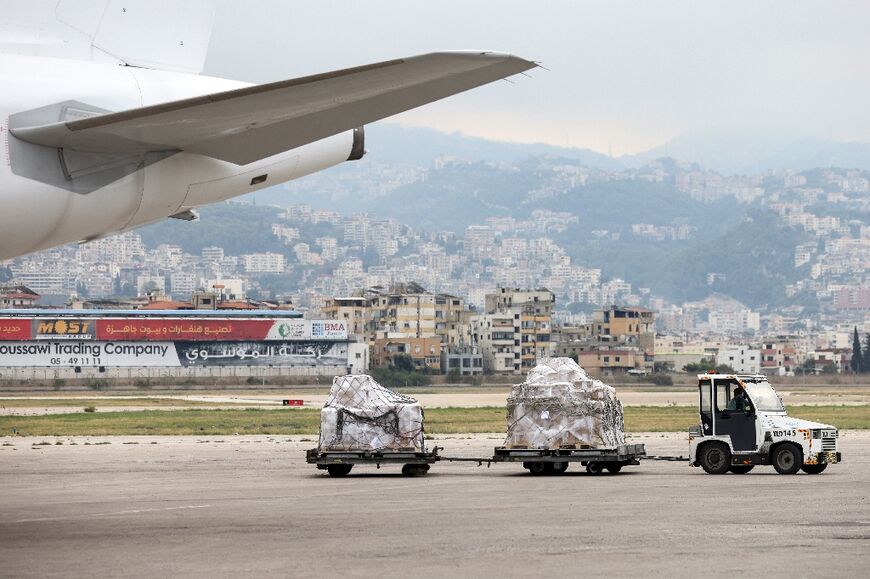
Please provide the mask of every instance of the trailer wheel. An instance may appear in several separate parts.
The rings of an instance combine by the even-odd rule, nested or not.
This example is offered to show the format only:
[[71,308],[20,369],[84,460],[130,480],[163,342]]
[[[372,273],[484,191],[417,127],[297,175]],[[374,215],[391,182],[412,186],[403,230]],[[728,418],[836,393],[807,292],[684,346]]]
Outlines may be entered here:
[[602,474],[603,470],[603,464],[596,462],[589,462],[586,467],[587,473],[594,475],[598,475]]
[[552,474],[562,474],[566,472],[568,468],[569,464],[568,462],[557,462],[552,464]]
[[822,473],[827,467],[827,463],[823,463],[821,464],[816,464],[812,465],[806,464],[801,466],[801,468],[805,473],[813,475]]
[[528,468],[531,474],[536,476],[548,474],[553,470],[552,463],[544,462],[529,462],[529,467]]
[[622,467],[622,465],[617,463],[613,464],[610,464],[606,466],[607,470],[612,474],[617,474],[621,471]]
[[426,474],[430,468],[428,464],[405,464],[402,468],[402,476],[422,476]]
[[784,443],[776,447],[772,457],[772,462],[775,469],[779,474],[796,474],[801,467],[803,462],[803,454],[801,448],[794,444],[790,443]]
[[332,465],[328,465],[327,468],[328,474],[333,477],[343,477],[350,473],[352,469],[353,465],[351,464],[336,464]]
[[722,442],[709,442],[702,447],[700,454],[699,461],[704,471],[710,474],[724,474],[729,470],[731,459],[731,454],[727,445]]
[[735,474],[745,474],[751,471],[754,467],[754,465],[732,465],[729,469],[729,471]]

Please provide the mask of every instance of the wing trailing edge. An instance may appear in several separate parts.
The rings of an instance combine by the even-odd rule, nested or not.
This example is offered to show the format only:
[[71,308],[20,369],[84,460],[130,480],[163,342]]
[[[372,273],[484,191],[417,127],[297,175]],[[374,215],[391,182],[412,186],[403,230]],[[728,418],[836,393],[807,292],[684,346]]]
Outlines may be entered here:
[[244,165],[414,108],[537,67],[535,63],[512,55],[492,52],[441,52],[388,61],[316,75],[266,84],[70,121],[11,129],[13,136],[30,143],[50,147],[95,153],[136,153],[185,151]]

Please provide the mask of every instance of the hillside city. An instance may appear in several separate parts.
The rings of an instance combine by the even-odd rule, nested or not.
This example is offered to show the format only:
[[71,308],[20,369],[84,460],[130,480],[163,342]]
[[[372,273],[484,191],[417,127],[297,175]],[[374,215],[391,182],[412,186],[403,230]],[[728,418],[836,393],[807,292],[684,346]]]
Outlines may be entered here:
[[[710,361],[743,372],[849,372],[854,331],[864,339],[870,328],[870,172],[837,168],[726,176],[693,164],[663,159],[632,169],[597,169],[569,159],[540,157],[521,161],[489,163],[439,157],[430,167],[372,164],[350,177],[341,171],[304,180],[281,191],[290,204],[249,200],[204,209],[200,222],[164,224],[0,263],[0,284],[8,289],[0,307],[27,304],[100,308],[138,307],[157,300],[167,308],[187,308],[194,292],[215,292],[228,304],[298,309],[310,317],[333,317],[350,321],[354,339],[369,342],[372,366],[389,365],[396,354],[410,355],[418,366],[465,373],[525,371],[543,356],[573,355],[594,372],[682,371],[686,366]],[[350,196],[372,207],[370,213],[335,211],[354,204],[336,201]],[[350,189],[349,182],[378,184],[369,190]],[[23,291],[39,295],[37,302],[20,299]],[[491,182],[493,191],[466,191]],[[246,242],[248,228],[257,228],[256,238]]]

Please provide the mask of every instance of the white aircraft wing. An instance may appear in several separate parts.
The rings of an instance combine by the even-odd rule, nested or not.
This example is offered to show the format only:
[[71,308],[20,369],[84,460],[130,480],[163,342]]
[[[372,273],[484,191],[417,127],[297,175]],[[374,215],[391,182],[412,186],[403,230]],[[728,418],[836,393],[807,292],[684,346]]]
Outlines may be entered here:
[[537,64],[512,55],[489,52],[445,52],[421,55],[306,77],[256,86],[65,122],[11,129],[15,137],[34,144],[86,152],[137,153],[163,151],[183,151],[200,154],[243,165],[417,107],[472,88],[534,68]]

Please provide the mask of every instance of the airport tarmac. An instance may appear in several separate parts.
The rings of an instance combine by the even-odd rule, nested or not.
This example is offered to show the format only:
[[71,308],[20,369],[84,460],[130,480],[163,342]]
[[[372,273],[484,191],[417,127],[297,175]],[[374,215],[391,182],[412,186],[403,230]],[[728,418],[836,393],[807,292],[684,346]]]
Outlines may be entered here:
[[[767,466],[746,475],[709,476],[685,463],[646,462],[616,475],[590,476],[575,464],[564,476],[532,477],[517,465],[479,466],[467,463],[437,463],[426,477],[404,479],[396,468],[357,467],[348,478],[334,479],[304,462],[304,450],[317,444],[308,436],[0,438],[0,568],[6,577],[179,576],[204,577],[271,576],[579,576],[603,573],[614,576],[682,576],[863,577],[870,548],[870,432],[842,432],[841,447],[845,462],[819,475],[780,476]],[[429,443],[448,448],[442,454],[486,457],[502,441],[499,435],[438,436]],[[645,442],[649,454],[685,454],[688,445],[684,434],[632,435],[630,442]]]
[[[55,394],[0,396],[0,416],[83,413],[82,400],[95,404],[101,412],[141,411],[155,408],[141,403],[146,399],[173,401],[173,405],[164,410],[227,408],[264,408],[281,406],[284,398],[300,398],[306,407],[322,408],[328,396],[325,392],[292,389],[282,394],[226,394],[218,393],[202,394],[171,394],[103,395],[95,392],[84,395]],[[411,390],[405,392],[417,399],[426,408],[464,407],[503,407],[509,394],[509,389],[482,389],[466,391],[462,388],[440,388],[441,391],[429,391],[417,393]],[[778,392],[786,405],[865,405],[870,403],[870,387],[863,385],[838,390],[831,388],[787,388]],[[622,387],[618,389],[620,401],[627,406],[696,406],[698,396],[696,387],[687,388],[669,387],[654,389]],[[51,406],[40,406],[40,399],[52,400]],[[111,405],[99,406],[100,397],[110,401]],[[58,406],[57,400],[69,400],[69,405]],[[131,400],[128,406],[121,402],[126,399]],[[185,400],[191,404],[184,407]],[[32,402],[25,406],[24,401]]]

